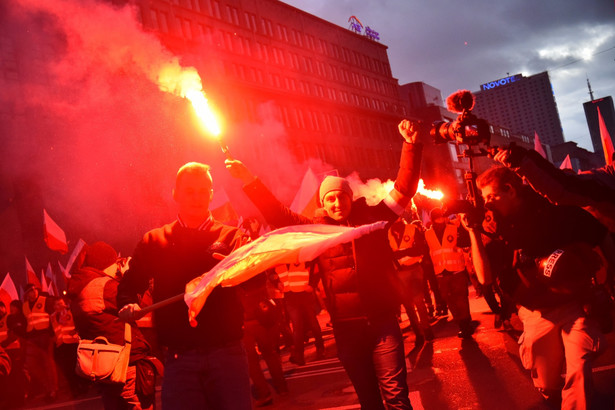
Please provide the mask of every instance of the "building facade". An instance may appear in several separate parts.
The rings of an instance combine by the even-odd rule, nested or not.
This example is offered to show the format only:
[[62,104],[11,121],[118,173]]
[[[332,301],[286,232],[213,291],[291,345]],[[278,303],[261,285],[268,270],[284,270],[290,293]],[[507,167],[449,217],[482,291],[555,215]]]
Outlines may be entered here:
[[601,159],[601,162],[604,166],[604,157],[601,134],[600,131],[598,109],[603,119],[612,142],[615,135],[615,110],[612,97],[610,96],[606,97],[592,100],[584,103],[583,106],[589,130],[594,152],[598,154]]
[[535,133],[539,135],[541,142],[552,146],[564,143],[563,131],[551,83],[547,71],[527,77],[519,74],[482,84],[479,91],[475,92],[476,100],[476,106],[474,113],[494,124],[498,124],[509,129],[512,134],[533,137]]
[[[227,124],[260,123],[265,111],[269,120],[281,124],[283,137],[298,163],[314,159],[330,164],[343,176],[357,170],[361,177],[394,178],[401,146],[396,124],[406,115],[399,99],[396,79],[392,77],[386,46],[356,32],[333,24],[276,0],[131,0],[139,9],[140,18],[145,29],[155,32],[172,52],[182,57],[182,64],[194,65],[203,79],[205,92],[224,115]],[[246,140],[241,143],[248,153],[267,159],[266,147],[259,147],[257,138],[251,148]],[[229,146],[234,146],[232,130],[229,134]]]

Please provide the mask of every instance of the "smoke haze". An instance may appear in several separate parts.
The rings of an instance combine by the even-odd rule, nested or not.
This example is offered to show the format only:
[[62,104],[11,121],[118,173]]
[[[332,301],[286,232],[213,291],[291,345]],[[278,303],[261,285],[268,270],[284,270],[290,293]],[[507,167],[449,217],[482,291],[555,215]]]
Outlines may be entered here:
[[[171,195],[176,170],[189,160],[211,164],[214,181],[214,208],[222,204],[216,200],[215,192],[223,187],[235,209],[243,217],[256,216],[257,212],[241,191],[241,183],[231,179],[224,167],[224,157],[216,141],[204,136],[196,124],[195,116],[179,85],[172,80],[184,74],[197,84],[196,71],[168,51],[153,34],[144,32],[131,6],[118,7],[96,0],[7,0],[0,5],[0,58],[4,58],[4,77],[0,77],[0,106],[2,142],[0,219],[3,229],[0,235],[0,269],[11,272],[16,284],[25,284],[24,255],[28,257],[37,272],[59,256],[46,248],[43,242],[42,217],[43,207],[66,233],[70,252],[80,237],[89,243],[101,240],[108,242],[124,255],[131,253],[144,232],[175,219],[175,208]],[[317,160],[298,165],[290,152],[284,125],[276,118],[273,102],[258,106],[257,123],[243,122],[225,125],[224,138],[233,156],[244,161],[252,171],[263,179],[284,203],[291,203],[308,166],[318,174],[333,168]],[[355,192],[370,196],[366,189],[359,189],[360,179],[354,175]],[[379,182],[367,189],[383,190]],[[207,92],[208,78],[202,78],[203,87]],[[67,255],[60,258],[65,264]]]
[[[0,238],[3,269],[12,272],[17,283],[24,272],[23,255],[27,255],[37,271],[51,259],[58,258],[44,247],[42,231],[42,208],[63,228],[72,245],[81,237],[87,242],[106,240],[124,254],[130,254],[143,232],[174,219],[175,209],[171,196],[175,173],[182,164],[194,160],[211,164],[215,189],[223,184],[233,201],[246,202],[224,168],[224,157],[215,141],[203,136],[195,124],[195,116],[188,101],[173,94],[181,93],[175,84],[163,82],[163,73],[191,72],[152,35],[143,31],[131,7],[115,7],[107,3],[91,0],[10,0],[0,5],[0,34],[5,76],[1,79],[0,109],[2,141],[0,222],[4,228]],[[266,105],[259,109],[259,124],[228,124],[226,137],[232,153],[243,160],[268,182],[288,188],[278,194],[290,202],[308,164],[293,164],[284,141],[285,131]],[[241,138],[250,138],[250,145],[263,144],[279,148],[274,157],[252,165],[254,154],[241,143]],[[233,204],[244,213],[255,212],[249,204]]]

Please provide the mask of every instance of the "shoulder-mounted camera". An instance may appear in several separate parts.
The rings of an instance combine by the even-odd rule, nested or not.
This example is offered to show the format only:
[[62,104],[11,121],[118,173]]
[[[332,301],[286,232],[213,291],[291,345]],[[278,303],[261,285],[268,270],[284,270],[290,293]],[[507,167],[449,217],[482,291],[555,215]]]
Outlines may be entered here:
[[444,143],[450,141],[456,142],[461,144],[474,145],[481,143],[489,145],[491,135],[488,122],[475,116],[471,111],[474,107],[475,99],[473,94],[467,90],[460,90],[448,96],[447,101],[448,110],[459,114],[455,120],[451,122],[438,121],[433,123],[430,133],[436,143]]

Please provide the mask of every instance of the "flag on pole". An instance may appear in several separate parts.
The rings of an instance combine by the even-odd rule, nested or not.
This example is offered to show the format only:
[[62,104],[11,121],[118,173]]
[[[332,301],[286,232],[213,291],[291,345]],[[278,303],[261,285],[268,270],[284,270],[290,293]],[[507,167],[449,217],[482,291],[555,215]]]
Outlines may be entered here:
[[38,289],[41,289],[41,283],[37,277],[34,271],[26,256],[25,258],[26,272],[26,284],[30,283],[35,285]]
[[303,178],[298,191],[290,207],[293,212],[301,214],[309,218],[314,217],[314,213],[319,206],[319,190],[321,182],[309,166]]
[[52,264],[48,262],[46,269],[45,276],[46,281],[47,279],[48,286],[48,290],[49,294],[53,296],[57,296],[58,295],[57,291],[57,287],[55,285],[55,275],[52,269],[51,265]]
[[547,157],[546,153],[541,143],[538,135],[536,131],[535,130],[534,146],[534,150],[539,153],[542,157],[546,159]]
[[45,276],[45,273],[42,269],[41,271],[41,288],[40,288],[42,292],[49,292],[49,289],[47,280]]
[[44,239],[48,247],[52,250],[58,251],[62,254],[68,253],[68,247],[65,234],[63,230],[53,221],[46,211],[47,210],[43,209],[44,217]]
[[567,169],[573,170],[572,163],[571,165],[571,160],[569,155],[567,155],[565,159],[562,162],[559,168],[562,170]]
[[605,157],[605,162],[607,165],[613,163],[613,155],[615,152],[613,145],[612,139],[608,132],[604,119],[600,111],[599,107],[597,107],[598,115],[599,127],[602,144],[603,150]]
[[13,300],[20,300],[15,286],[9,273],[7,273],[0,287],[0,298],[5,304],[8,312],[10,303]]
[[227,256],[210,271],[191,281],[186,285],[184,300],[189,308],[189,319],[192,326],[196,326],[196,317],[201,310],[207,298],[216,286],[220,285],[224,287],[237,285],[270,268],[279,264],[308,262],[314,259],[327,249],[342,243],[348,242],[379,229],[383,229],[387,223],[381,220],[375,223],[354,228],[342,226],[310,224],[306,225],[290,226],[269,232],[255,240],[237,249]]
[[71,279],[71,270],[73,265],[86,243],[80,238],[72,252],[65,268],[58,262],[62,270],[65,279]]

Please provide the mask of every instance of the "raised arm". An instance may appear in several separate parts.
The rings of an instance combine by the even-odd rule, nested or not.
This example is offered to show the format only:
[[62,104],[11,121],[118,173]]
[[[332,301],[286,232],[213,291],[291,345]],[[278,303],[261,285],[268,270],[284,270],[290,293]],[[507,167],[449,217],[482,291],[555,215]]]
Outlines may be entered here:
[[243,190],[250,199],[259,210],[269,225],[276,228],[292,225],[308,224],[313,222],[309,219],[292,211],[278,200],[259,178],[253,175],[249,169],[240,161],[235,159],[231,160],[227,159],[225,163],[227,169],[232,176],[242,181],[244,184]]
[[420,175],[420,169],[423,145],[418,140],[420,123],[407,120],[403,120],[398,124],[398,129],[401,135],[404,139],[400,161],[400,165],[394,187],[384,201],[396,214],[400,215],[407,206],[416,192]]

